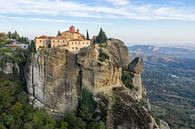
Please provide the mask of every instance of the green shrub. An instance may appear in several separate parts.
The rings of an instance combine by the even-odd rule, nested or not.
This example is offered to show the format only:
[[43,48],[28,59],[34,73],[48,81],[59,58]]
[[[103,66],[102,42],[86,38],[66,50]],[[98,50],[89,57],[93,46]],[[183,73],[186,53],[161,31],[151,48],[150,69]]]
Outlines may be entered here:
[[102,43],[98,45],[100,46],[98,47],[104,48],[108,48],[108,44],[106,43]]
[[76,114],[72,113],[68,113],[64,115],[66,116],[64,118],[65,124],[64,122],[65,126],[68,126],[68,129],[86,129],[86,124],[81,118],[76,116]]
[[10,48],[0,48],[0,53],[5,53],[3,54],[7,53],[11,53],[12,51],[12,49]]
[[130,72],[123,72],[122,75],[122,81],[125,86],[130,89],[133,89],[134,87],[131,81],[131,80],[133,76],[134,75]]
[[88,90],[89,89],[83,88],[82,93],[82,98],[81,105],[85,108],[89,110],[90,112],[94,112],[94,111],[96,108],[96,102],[93,100],[92,95],[93,97],[92,93]]
[[101,121],[99,122],[91,122],[88,127],[87,129],[105,129],[105,126],[103,122]]
[[109,61],[109,57],[110,58],[108,54],[104,52],[100,49],[99,56],[99,61],[104,62],[107,58]]

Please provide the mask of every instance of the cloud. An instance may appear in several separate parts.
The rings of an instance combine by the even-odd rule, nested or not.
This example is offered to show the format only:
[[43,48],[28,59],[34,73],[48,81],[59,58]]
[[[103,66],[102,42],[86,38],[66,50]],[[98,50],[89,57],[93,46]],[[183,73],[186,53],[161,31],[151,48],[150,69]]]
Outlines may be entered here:
[[[167,6],[159,5],[145,4],[143,3],[138,5],[131,2],[127,0],[106,0],[102,0],[108,4],[93,4],[97,2],[91,3],[93,2],[86,2],[84,3],[80,1],[60,0],[8,0],[10,1],[4,0],[0,0],[0,14],[5,16],[6,15],[11,15],[14,17],[19,16],[32,17],[30,18],[42,17],[42,20],[47,19],[47,21],[49,21],[48,17],[59,17],[63,20],[64,17],[71,17],[94,18],[105,19],[107,18],[112,19],[116,18],[121,19],[125,19],[148,20],[159,20],[157,19],[164,20],[188,20],[195,21],[195,10],[193,9],[189,9],[182,7]],[[51,18],[50,20],[54,22],[59,22],[62,20],[55,19],[57,20]]]
[[108,2],[113,4],[116,5],[128,5],[129,3],[129,1],[127,0],[107,0]]
[[16,20],[29,21],[40,22],[44,22],[59,23],[80,23],[95,24],[108,25],[112,25],[112,23],[106,22],[108,23],[102,22],[97,22],[89,21],[85,21],[73,20],[75,21],[69,20],[58,19],[44,18],[30,18],[16,17],[8,16],[0,15],[0,19],[5,21],[8,20]]

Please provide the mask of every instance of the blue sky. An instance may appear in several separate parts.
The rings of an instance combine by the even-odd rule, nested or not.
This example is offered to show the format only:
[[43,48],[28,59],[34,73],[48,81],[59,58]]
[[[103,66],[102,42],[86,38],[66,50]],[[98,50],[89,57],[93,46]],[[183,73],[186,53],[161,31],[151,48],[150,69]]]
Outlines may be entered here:
[[195,0],[8,0],[0,0],[0,31],[4,31],[4,32],[16,30],[23,35],[33,38],[36,36],[44,34],[49,35],[56,35],[58,30],[63,31],[67,30],[70,25],[74,25],[81,30],[81,32],[85,34],[87,29],[89,30],[90,36],[95,35],[98,33],[100,26],[104,29],[108,36],[118,38],[124,41],[127,45],[138,44],[145,44],[186,46],[195,46]]

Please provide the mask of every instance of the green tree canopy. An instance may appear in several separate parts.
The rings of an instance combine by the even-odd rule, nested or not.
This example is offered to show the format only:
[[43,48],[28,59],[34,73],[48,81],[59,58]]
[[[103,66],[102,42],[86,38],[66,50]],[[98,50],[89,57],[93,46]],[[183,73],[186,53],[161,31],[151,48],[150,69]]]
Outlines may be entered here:
[[61,32],[59,30],[57,36],[61,36]]
[[99,43],[105,43],[107,41],[107,37],[105,33],[101,27],[100,30],[99,34],[96,38],[96,41],[94,42]]

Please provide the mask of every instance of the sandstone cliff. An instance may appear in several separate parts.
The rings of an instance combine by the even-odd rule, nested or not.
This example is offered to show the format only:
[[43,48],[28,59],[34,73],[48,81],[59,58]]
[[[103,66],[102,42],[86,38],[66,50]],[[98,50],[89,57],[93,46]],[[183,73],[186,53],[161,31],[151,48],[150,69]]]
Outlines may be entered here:
[[82,99],[82,93],[83,89],[88,89],[93,94],[93,98],[97,105],[96,110],[100,115],[100,117],[105,117],[106,129],[149,129],[160,128],[156,123],[154,119],[151,115],[148,101],[146,97],[146,92],[141,79],[141,74],[143,71],[143,63],[141,59],[137,58],[130,62],[130,57],[128,49],[121,40],[111,39],[104,44],[95,45],[82,49],[78,54],[74,54],[62,49],[54,48],[40,51],[33,55],[27,66],[27,86],[30,97],[30,102],[34,107],[43,108],[51,112],[60,114],[71,111],[76,111]]

